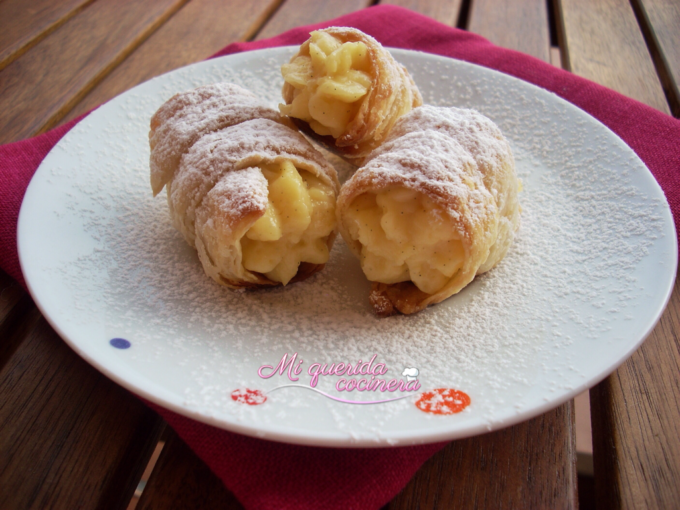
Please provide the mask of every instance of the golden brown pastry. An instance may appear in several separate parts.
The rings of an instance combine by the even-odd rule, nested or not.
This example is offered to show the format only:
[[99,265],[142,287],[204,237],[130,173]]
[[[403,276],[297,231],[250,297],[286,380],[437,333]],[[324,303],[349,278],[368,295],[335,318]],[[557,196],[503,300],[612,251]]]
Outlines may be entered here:
[[[167,145],[162,152],[158,153],[164,138],[152,147],[151,158],[152,183],[155,168],[160,168],[161,181],[166,185],[170,212],[174,225],[197,251],[205,272],[218,283],[234,288],[282,285],[303,279],[323,268],[335,237],[335,201],[339,187],[336,172],[302,135],[286,126],[268,118],[252,118],[258,111],[277,118],[277,112],[262,105],[247,113],[247,103],[258,104],[242,93],[234,94],[234,86],[227,86],[228,96],[236,101],[233,105],[224,96],[219,102],[210,94],[209,101],[221,103],[232,119],[247,119],[211,132],[205,126],[218,126],[227,121],[216,112],[187,101],[179,120],[188,126],[165,126],[164,123],[174,123],[177,116],[155,114],[152,124],[151,140],[159,131],[180,140],[185,150]],[[210,111],[213,121],[195,118],[187,109],[199,116],[201,111]],[[171,110],[167,104],[159,110]]]
[[282,73],[285,81],[282,92],[285,103],[279,107],[282,114],[292,117],[303,130],[344,155],[347,159],[361,161],[369,152],[383,141],[399,117],[422,104],[422,98],[415,84],[405,68],[394,60],[392,56],[373,38],[354,28],[332,27],[322,30],[314,31],[289,63],[282,66]]
[[177,94],[161,106],[151,119],[149,138],[151,152],[150,159],[150,171],[151,185],[154,195],[159,193],[176,172],[182,155],[203,135],[226,127],[257,118],[264,118],[290,125],[276,110],[268,106],[253,94],[240,86],[229,83],[217,83]]
[[518,182],[511,149],[497,126],[487,118],[472,110],[423,106],[412,111],[398,121],[385,143],[368,156],[367,161],[342,188],[337,205],[338,227],[349,248],[360,258],[363,271],[373,283],[370,299],[377,313],[384,316],[399,312],[409,314],[441,301],[460,291],[477,275],[489,270],[503,258],[512,243],[519,224]]

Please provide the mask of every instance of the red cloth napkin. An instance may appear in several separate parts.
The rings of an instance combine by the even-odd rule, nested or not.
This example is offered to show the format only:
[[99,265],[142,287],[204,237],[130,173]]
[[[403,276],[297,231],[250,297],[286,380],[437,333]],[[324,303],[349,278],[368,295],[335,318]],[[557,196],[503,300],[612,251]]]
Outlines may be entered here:
[[[276,443],[229,433],[188,419],[153,405],[183,439],[225,483],[247,509],[376,509],[388,502],[400,491],[426,459],[441,448],[443,444],[373,450],[316,448]],[[271,39],[230,45],[215,56],[283,45],[299,44],[306,40],[311,30],[335,25],[355,27],[373,36],[384,45],[419,50],[460,59],[498,70],[548,89],[594,116],[620,136],[644,161],[666,193],[676,224],[680,213],[680,122],[652,108],[526,55],[498,47],[479,36],[440,24],[428,18],[398,7],[379,5],[323,23],[297,28]],[[20,204],[31,177],[46,154],[77,120],[35,138],[0,147],[0,267],[25,286],[20,270],[16,248],[16,226]]]

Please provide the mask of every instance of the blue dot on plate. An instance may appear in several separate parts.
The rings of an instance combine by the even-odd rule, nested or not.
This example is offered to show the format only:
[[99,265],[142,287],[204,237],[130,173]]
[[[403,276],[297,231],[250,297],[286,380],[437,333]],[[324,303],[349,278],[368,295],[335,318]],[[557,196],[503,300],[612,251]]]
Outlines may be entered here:
[[116,348],[121,349],[128,349],[131,345],[131,344],[128,340],[121,338],[114,338],[109,341],[110,345]]

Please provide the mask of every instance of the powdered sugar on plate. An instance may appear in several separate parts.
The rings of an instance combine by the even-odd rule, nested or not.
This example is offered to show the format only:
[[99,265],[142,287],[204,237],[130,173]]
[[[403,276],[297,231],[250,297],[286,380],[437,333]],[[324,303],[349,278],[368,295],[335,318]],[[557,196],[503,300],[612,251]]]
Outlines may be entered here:
[[[33,293],[48,318],[78,352],[112,378],[145,397],[200,420],[243,433],[294,442],[324,445],[375,445],[408,444],[467,436],[523,420],[556,405],[605,376],[640,343],[664,306],[675,273],[675,235],[666,202],[644,165],[618,138],[593,119],[549,94],[503,75],[452,60],[411,52],[393,51],[419,84],[426,103],[474,108],[495,121],[511,143],[523,187],[521,225],[514,244],[500,265],[448,300],[413,316],[377,319],[368,304],[369,284],[341,238],[337,240],[325,270],[306,281],[270,290],[235,292],[216,285],[203,272],[195,253],[172,226],[164,198],[152,196],[148,180],[148,122],[155,110],[176,92],[222,80],[240,84],[275,106],[279,99],[279,67],[295,50],[273,49],[204,62],[152,80],[99,109],[70,132],[45,161],[27,194],[20,226],[21,261]],[[308,367],[313,363],[355,363],[375,357],[397,378],[406,367],[417,367],[422,391],[451,387],[469,394],[472,404],[458,415],[434,416],[419,411],[414,404],[417,395],[389,403],[362,406],[338,402],[302,386],[273,390],[262,405],[244,405],[231,397],[234,390],[248,388],[266,392],[291,381],[283,375],[264,379],[257,374],[261,365],[276,365],[286,352],[303,360],[299,384],[309,386]],[[336,393],[337,376],[321,376],[317,390]],[[108,340],[117,337],[128,339],[133,346],[123,351],[111,349]],[[344,397],[368,401],[376,395],[353,392]],[[352,171],[334,159],[342,181]]]

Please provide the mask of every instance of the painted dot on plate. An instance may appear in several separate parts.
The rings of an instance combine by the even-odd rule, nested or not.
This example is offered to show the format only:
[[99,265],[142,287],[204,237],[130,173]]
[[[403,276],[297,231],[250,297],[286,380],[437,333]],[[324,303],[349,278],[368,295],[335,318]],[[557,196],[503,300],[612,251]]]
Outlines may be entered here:
[[470,397],[464,392],[452,389],[438,388],[432,391],[423,393],[415,404],[421,411],[433,414],[442,415],[446,415],[455,414],[460,412],[470,405],[471,401]]
[[114,338],[109,341],[110,345],[118,349],[128,349],[131,345],[131,344],[128,340],[121,338]]
[[255,389],[243,388],[235,390],[231,393],[231,398],[235,401],[239,403],[250,405],[260,405],[264,403],[267,399],[266,395],[260,390]]

